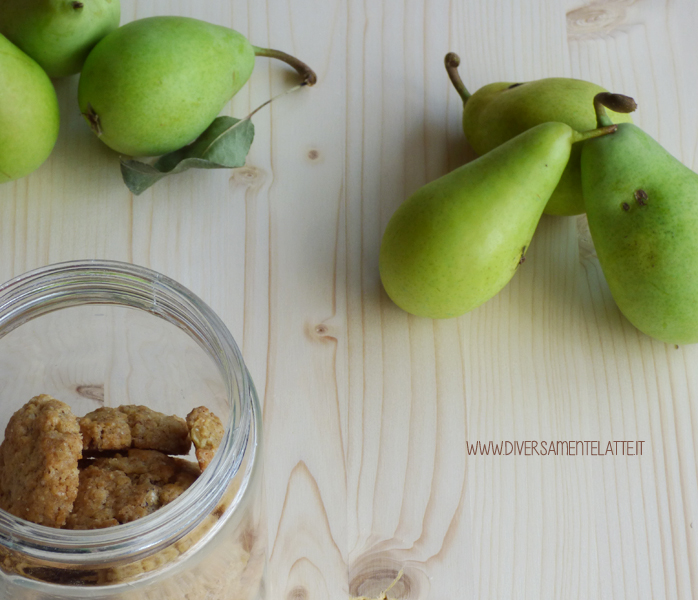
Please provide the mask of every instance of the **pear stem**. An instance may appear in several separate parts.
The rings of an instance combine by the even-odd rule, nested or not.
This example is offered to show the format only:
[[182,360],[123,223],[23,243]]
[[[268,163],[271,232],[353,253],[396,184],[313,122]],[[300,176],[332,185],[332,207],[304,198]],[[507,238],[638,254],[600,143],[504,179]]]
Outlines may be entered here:
[[573,137],[572,143],[575,143],[602,136],[613,133],[617,130],[618,126],[612,123],[609,125],[601,126],[596,129],[583,132],[574,132]]
[[612,120],[608,116],[604,107],[608,108],[619,113],[630,113],[637,109],[637,104],[633,98],[620,94],[616,94],[608,92],[603,92],[598,94],[594,98],[594,109],[596,113],[598,127],[608,126],[612,124]]
[[301,85],[313,86],[317,81],[317,76],[313,70],[305,63],[294,57],[282,51],[272,49],[253,46],[254,52],[256,56],[260,56],[278,59],[288,64],[296,70],[302,79]]
[[458,72],[458,68],[460,64],[460,58],[455,52],[449,52],[445,57],[444,62],[447,73],[453,85],[465,104],[471,95],[462,80]]

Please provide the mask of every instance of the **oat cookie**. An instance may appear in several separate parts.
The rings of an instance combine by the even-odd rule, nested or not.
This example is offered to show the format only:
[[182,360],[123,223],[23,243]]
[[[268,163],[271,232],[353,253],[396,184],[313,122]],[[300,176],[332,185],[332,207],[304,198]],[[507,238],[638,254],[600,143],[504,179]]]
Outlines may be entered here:
[[173,458],[153,450],[130,449],[127,455],[118,454],[114,457],[96,459],[80,472],[80,483],[73,509],[67,520],[66,527],[72,529],[89,529],[102,528],[129,522],[148,515],[175,499],[195,481],[200,471],[197,466],[185,460]]
[[206,407],[201,406],[192,410],[187,416],[186,421],[189,428],[190,437],[193,442],[196,449],[196,456],[202,471],[206,468],[213,458],[217,449],[221,443],[224,433],[224,428],[220,419]]
[[132,438],[132,448],[157,450],[169,454],[185,455],[189,453],[191,446],[188,429],[185,420],[177,416],[169,416],[151,409],[145,406],[127,405],[118,407],[118,410],[126,415]]
[[80,430],[82,435],[84,450],[122,450],[130,448],[132,443],[131,432],[126,414],[113,407],[101,407],[79,419]]
[[183,459],[175,458],[176,466],[176,472],[174,478],[167,484],[162,486],[160,494],[160,501],[163,506],[173,501],[194,483],[200,474],[201,470],[198,465]]
[[124,405],[117,408],[107,407],[100,408],[79,419],[85,451],[126,450],[132,448],[156,450],[169,454],[187,454],[191,447],[186,421],[179,417],[166,415],[144,406]]
[[78,491],[78,461],[82,455],[82,441],[77,419],[67,405],[47,395],[41,395],[32,399],[12,416],[5,431],[5,438],[0,447],[0,507],[14,515],[35,523],[58,528],[63,525],[72,507]]

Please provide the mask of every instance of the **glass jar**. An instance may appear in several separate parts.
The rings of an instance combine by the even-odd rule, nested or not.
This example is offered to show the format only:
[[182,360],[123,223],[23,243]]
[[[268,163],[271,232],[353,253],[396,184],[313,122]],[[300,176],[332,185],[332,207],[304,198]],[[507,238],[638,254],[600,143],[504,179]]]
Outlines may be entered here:
[[100,406],[146,405],[155,410],[184,417],[194,407],[204,405],[218,415],[226,426],[225,436],[211,463],[182,496],[146,517],[122,525],[98,530],[66,530],[34,524],[0,510],[0,599],[31,600],[84,598],[110,600],[245,600],[262,598],[266,555],[261,475],[261,413],[255,390],[233,338],[221,320],[200,299],[173,280],[145,268],[112,261],[81,261],[58,264],[30,272],[0,286],[0,425],[3,431],[11,415],[33,396],[46,393],[70,405],[78,417]]

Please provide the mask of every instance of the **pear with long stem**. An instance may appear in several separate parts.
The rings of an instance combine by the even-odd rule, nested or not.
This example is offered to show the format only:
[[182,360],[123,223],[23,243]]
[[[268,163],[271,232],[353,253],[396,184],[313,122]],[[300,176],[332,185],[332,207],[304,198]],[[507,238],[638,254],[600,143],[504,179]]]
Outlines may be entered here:
[[[477,154],[483,155],[524,131],[544,122],[555,121],[565,123],[577,131],[584,131],[594,128],[595,116],[592,104],[594,95],[605,90],[596,84],[576,79],[555,77],[526,82],[499,82],[486,85],[471,95],[459,75],[460,58],[453,52],[446,54],[445,64],[448,75],[464,104],[463,117],[463,130],[468,141]],[[581,186],[580,156],[581,145],[573,146],[570,160],[544,211],[548,214],[559,215],[571,215],[584,213],[584,203]],[[610,112],[611,120],[615,123],[632,121],[627,114]]]
[[318,77],[305,63],[283,52],[254,46],[241,34],[231,29],[194,19],[182,17],[152,17],[131,22],[109,34],[96,45],[85,62],[79,82],[78,98],[81,111],[102,141],[115,150],[128,156],[158,156],[181,148],[199,136],[212,122],[224,106],[244,85],[253,71],[256,56],[276,58],[289,64],[299,73],[302,85],[314,85]]

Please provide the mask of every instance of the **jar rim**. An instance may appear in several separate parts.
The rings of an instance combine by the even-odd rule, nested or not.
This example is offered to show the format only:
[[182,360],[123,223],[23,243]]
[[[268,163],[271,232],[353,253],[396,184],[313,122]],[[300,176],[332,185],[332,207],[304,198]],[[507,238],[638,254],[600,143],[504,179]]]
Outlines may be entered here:
[[[119,261],[103,260],[79,260],[54,264],[27,272],[0,285],[0,339],[24,323],[55,310],[90,304],[107,304],[145,311],[178,327],[194,339],[218,366],[231,408],[223,439],[212,461],[199,477],[196,483],[173,502],[140,519],[113,527],[91,530],[66,530],[35,524],[0,509],[0,547],[57,565],[87,567],[142,559],[173,543],[193,530],[214,509],[240,467],[253,423],[252,414],[257,400],[239,348],[225,324],[203,300],[174,280],[151,269]],[[244,485],[235,496],[237,501],[244,493]],[[255,430],[255,439],[262,433]]]

